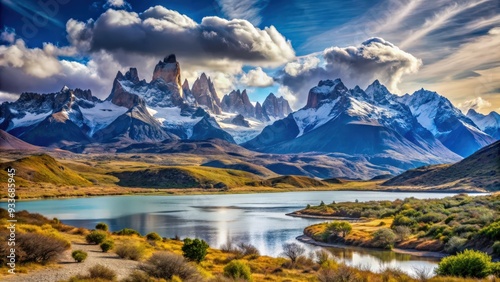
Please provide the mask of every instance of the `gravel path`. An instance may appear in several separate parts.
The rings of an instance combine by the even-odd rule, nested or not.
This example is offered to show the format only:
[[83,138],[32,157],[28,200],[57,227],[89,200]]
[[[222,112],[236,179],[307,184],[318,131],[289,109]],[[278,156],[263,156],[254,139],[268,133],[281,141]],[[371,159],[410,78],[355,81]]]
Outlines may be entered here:
[[[140,262],[129,260],[120,259],[115,253],[103,253],[98,245],[90,245],[78,242],[72,242],[72,249],[64,253],[56,266],[49,269],[44,269],[30,272],[26,274],[18,274],[1,277],[0,280],[11,282],[52,282],[68,280],[72,276],[80,274],[86,275],[90,267],[100,264],[116,271],[119,280],[128,276],[137,266]],[[81,263],[76,263],[72,258],[70,253],[74,250],[82,250],[88,253],[87,259]]]

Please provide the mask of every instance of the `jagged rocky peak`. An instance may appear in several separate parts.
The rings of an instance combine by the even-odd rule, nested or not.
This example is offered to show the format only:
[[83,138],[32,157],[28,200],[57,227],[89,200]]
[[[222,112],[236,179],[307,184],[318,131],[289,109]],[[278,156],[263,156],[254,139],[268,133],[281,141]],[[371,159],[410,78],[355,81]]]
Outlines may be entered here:
[[166,57],[165,57],[163,61],[159,61],[154,70],[153,74],[152,81],[154,81],[160,78],[164,80],[167,83],[172,83],[177,84],[181,88],[181,83],[180,64],[178,63],[174,54],[172,54]]
[[214,113],[219,115],[221,112],[221,107],[220,109],[221,104],[214,86],[210,78],[208,78],[206,74],[202,73],[201,75],[193,84],[191,91],[195,99],[198,104],[206,107]]
[[190,91],[189,83],[187,79],[185,79],[183,84],[182,85],[183,90],[185,91],[187,91],[185,90]]
[[262,108],[268,117],[283,118],[287,116],[288,116],[288,114],[292,113],[292,109],[290,107],[288,102],[283,96],[277,97],[272,93],[270,93],[266,98],[262,105]]
[[393,95],[384,85],[380,83],[378,79],[368,86],[365,92],[367,95],[369,100],[379,103],[385,104],[386,103],[390,100],[392,99]]
[[270,119],[267,115],[263,110],[262,105],[259,103],[261,102],[257,102],[255,106],[255,118],[259,120],[266,121],[270,121]]
[[343,95],[349,95],[349,91],[345,85],[342,82],[340,78],[333,80],[323,80],[319,81],[318,86],[312,88],[309,93],[307,103],[305,108],[316,108],[324,101],[329,100],[333,100]]
[[255,109],[250,101],[246,89],[241,92],[238,88],[238,90],[234,90],[228,94],[224,96],[221,103],[221,107],[223,111],[240,114],[246,117],[255,117]]

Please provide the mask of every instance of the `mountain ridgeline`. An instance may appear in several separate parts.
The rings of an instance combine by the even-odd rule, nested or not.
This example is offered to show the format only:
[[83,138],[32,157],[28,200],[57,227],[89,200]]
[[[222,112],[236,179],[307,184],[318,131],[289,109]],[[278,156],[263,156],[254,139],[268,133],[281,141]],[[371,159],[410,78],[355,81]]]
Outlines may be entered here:
[[[41,148],[35,146],[59,148],[75,152],[120,152],[133,147],[136,152],[144,148],[151,150],[186,141],[194,142],[219,139],[237,146],[235,140],[246,149],[259,153],[259,162],[265,163],[265,168],[277,174],[293,174],[324,178],[349,177],[366,179],[383,174],[398,174],[405,170],[427,165],[457,162],[500,138],[500,117],[495,111],[486,116],[471,110],[465,115],[446,98],[434,92],[421,89],[410,95],[396,96],[377,80],[363,90],[359,86],[349,90],[340,79],[321,81],[309,91],[306,106],[294,112],[285,98],[269,94],[263,103],[252,103],[246,90],[234,90],[220,98],[213,80],[204,73],[191,84],[182,80],[180,64],[172,54],[157,63],[150,81],[141,80],[137,68],[130,68],[126,73],[117,72],[109,96],[103,100],[94,97],[90,90],[62,88],[59,92],[46,94],[22,93],[17,101],[0,104],[1,149]],[[263,161],[264,159],[279,160],[283,163]]]

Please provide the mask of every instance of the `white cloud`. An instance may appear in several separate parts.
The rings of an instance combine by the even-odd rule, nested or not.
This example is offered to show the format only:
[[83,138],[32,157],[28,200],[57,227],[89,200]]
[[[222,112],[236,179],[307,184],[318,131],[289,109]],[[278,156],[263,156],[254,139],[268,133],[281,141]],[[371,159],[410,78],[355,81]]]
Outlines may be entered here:
[[400,47],[404,48],[412,44],[433,31],[438,29],[445,25],[447,22],[449,20],[460,13],[477,6],[488,1],[488,0],[479,1],[468,3],[461,5],[455,2],[444,8],[436,13],[432,18],[428,18],[422,26],[415,30],[406,38],[400,43]]
[[103,6],[106,8],[122,8],[131,9],[131,6],[127,1],[123,0],[107,0],[105,5]]
[[5,27],[3,31],[1,32],[0,36],[0,40],[3,41],[7,42],[11,44],[12,44],[15,42],[16,34],[14,30],[10,28]]
[[[324,50],[321,59],[313,56],[302,58],[285,66],[278,79],[290,91],[296,95],[296,102],[295,107],[302,106],[306,101],[309,89],[315,85],[319,80],[341,78],[344,83],[349,87],[357,85],[364,88],[377,78],[393,92],[399,92],[398,87],[404,75],[417,72],[420,67],[422,62],[411,54],[404,51],[393,44],[381,38],[371,38],[358,46],[338,47],[331,47]],[[325,63],[321,64],[322,59]]]
[[251,70],[247,73],[244,73],[240,79],[240,82],[250,87],[267,87],[271,86],[274,82],[273,78],[269,76],[259,67],[256,68]]
[[231,19],[243,19],[247,20],[256,26],[260,24],[263,18],[260,15],[260,11],[268,5],[268,1],[252,0],[217,0],[217,1],[221,8],[223,13]]
[[476,97],[476,98],[464,101],[464,102],[458,104],[457,107],[464,113],[468,113],[466,112],[470,109],[478,110],[479,111],[485,108],[490,108],[491,104],[489,101],[485,100],[481,97]]
[[227,59],[253,65],[263,65],[276,66],[287,62],[295,57],[295,53],[289,41],[272,26],[261,29],[254,26],[248,21],[239,19],[227,20],[217,17],[206,17],[202,19],[201,23],[197,23],[188,17],[175,11],[169,10],[161,6],[155,6],[140,14],[133,12],[124,11],[108,10],[95,21],[84,22],[73,20],[68,21],[67,26],[68,36],[71,43],[84,51],[91,52],[102,50],[113,52],[120,50],[151,56],[164,56],[166,52],[175,54],[179,57],[188,57],[200,60],[209,59]]
[[310,55],[305,57],[299,58],[295,61],[290,62],[285,65],[284,70],[285,72],[291,76],[296,76],[303,73],[315,68],[317,68],[321,60],[314,55]]

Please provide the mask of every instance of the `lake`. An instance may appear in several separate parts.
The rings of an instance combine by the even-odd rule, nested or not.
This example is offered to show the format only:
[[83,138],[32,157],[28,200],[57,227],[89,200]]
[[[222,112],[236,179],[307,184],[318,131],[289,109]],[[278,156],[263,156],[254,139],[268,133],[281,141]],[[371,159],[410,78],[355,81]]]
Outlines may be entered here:
[[[193,237],[205,239],[212,247],[219,247],[230,239],[234,242],[246,242],[255,245],[263,255],[279,256],[282,251],[281,247],[284,242],[298,242],[295,238],[301,235],[305,227],[326,220],[290,217],[284,214],[304,208],[307,204],[318,205],[322,200],[326,203],[350,201],[391,200],[413,197],[422,199],[429,198],[441,198],[454,195],[449,193],[426,193],[351,191],[313,191],[305,192],[268,193],[252,194],[192,195],[180,196],[113,196],[27,201],[18,202],[17,209],[40,213],[50,218],[56,217],[66,224],[93,229],[98,222],[106,222],[112,232],[126,227],[136,229],[143,235],[154,231],[165,237]],[[355,248],[329,250],[338,258],[350,265],[368,267],[375,272],[387,266],[397,267],[409,273],[413,272],[415,267],[432,270],[436,265],[436,259],[422,258],[385,251]],[[307,245],[307,250],[312,251],[319,248]],[[6,202],[0,205],[5,208]]]

